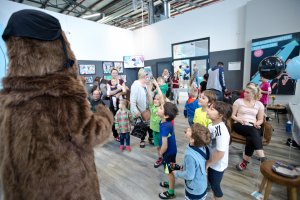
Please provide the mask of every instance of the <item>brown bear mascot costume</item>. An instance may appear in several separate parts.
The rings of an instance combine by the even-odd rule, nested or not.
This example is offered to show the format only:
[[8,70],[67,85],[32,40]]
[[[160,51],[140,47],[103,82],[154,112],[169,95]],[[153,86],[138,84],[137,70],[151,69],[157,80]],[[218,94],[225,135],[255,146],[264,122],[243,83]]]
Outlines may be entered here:
[[0,94],[0,191],[2,190],[2,199],[7,200],[100,200],[100,189],[94,159],[93,147],[108,138],[113,120],[111,113],[103,106],[97,107],[96,113],[92,113],[84,86],[80,80],[75,57],[57,19],[45,13],[35,10],[22,10],[14,13],[10,18],[2,36],[7,46],[9,61],[9,69],[8,74],[3,80],[3,89]]

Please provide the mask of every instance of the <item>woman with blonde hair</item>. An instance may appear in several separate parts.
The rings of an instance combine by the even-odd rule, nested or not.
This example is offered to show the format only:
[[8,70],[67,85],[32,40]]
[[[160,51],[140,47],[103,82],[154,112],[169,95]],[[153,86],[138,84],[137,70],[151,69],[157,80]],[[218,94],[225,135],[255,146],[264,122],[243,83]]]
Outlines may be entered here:
[[263,124],[264,116],[264,106],[259,100],[261,96],[260,89],[254,85],[248,85],[245,89],[244,98],[240,98],[235,101],[233,105],[233,109],[231,118],[234,120],[233,129],[235,132],[246,137],[246,141],[245,150],[243,157],[243,161],[236,165],[237,170],[241,171],[245,170],[250,159],[255,150],[261,162],[265,161],[266,159],[263,149],[261,134],[261,125]]

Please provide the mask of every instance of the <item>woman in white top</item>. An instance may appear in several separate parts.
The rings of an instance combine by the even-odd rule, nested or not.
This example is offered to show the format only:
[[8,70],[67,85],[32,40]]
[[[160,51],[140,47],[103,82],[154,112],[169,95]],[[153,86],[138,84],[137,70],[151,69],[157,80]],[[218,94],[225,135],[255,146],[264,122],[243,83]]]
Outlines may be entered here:
[[237,133],[246,137],[245,153],[244,153],[242,162],[236,165],[237,170],[241,171],[246,169],[249,160],[255,151],[260,158],[262,163],[266,158],[263,149],[261,134],[261,126],[263,122],[264,118],[264,108],[263,104],[259,101],[261,94],[260,89],[253,85],[248,85],[245,90],[244,94],[244,98],[240,98],[235,101],[233,105],[232,119],[235,121],[232,128]]

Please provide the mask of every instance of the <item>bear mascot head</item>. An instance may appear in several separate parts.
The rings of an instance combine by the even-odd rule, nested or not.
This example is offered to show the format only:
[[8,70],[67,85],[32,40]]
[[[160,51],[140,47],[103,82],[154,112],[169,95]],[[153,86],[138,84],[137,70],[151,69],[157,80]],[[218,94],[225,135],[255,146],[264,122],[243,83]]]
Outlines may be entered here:
[[12,200],[39,200],[43,199],[52,200],[61,200],[84,199],[96,200],[101,199],[98,178],[94,161],[93,147],[107,139],[110,133],[113,120],[111,113],[104,106],[98,106],[96,112],[92,112],[87,99],[87,93],[79,76],[75,57],[58,20],[50,15],[36,10],[22,10],[12,14],[2,36],[7,46],[9,65],[7,75],[3,80],[3,88],[0,94],[0,186],[3,199]]

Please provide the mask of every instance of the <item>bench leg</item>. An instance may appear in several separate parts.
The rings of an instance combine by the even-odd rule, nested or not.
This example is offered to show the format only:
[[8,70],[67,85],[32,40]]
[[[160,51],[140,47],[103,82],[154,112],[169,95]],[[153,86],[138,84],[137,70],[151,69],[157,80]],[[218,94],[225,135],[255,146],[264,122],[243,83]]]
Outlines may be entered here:
[[267,181],[267,185],[265,190],[264,199],[264,200],[268,200],[269,194],[270,194],[272,185],[272,181],[268,180]]
[[287,188],[288,198],[290,200],[297,200],[297,188],[295,187],[289,187]]
[[267,178],[263,176],[263,178],[261,184],[259,188],[259,191],[262,195],[262,192],[267,180]]

